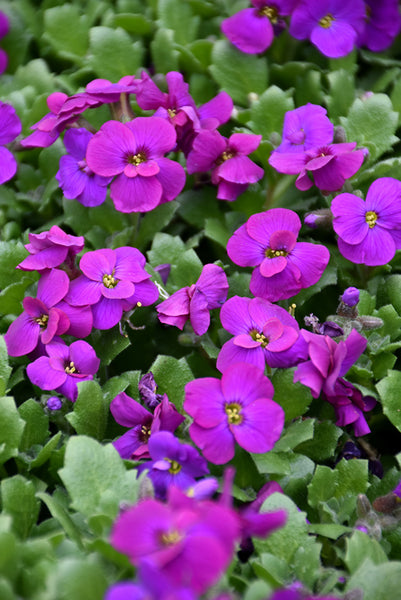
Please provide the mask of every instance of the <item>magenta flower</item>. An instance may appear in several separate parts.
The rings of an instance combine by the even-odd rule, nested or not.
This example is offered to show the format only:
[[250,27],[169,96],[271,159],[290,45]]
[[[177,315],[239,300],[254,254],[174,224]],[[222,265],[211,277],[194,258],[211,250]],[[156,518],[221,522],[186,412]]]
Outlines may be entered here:
[[59,336],[65,333],[70,327],[70,322],[66,314],[54,305],[60,302],[68,292],[69,284],[69,277],[64,271],[53,269],[42,275],[39,281],[37,298],[29,297],[24,298],[23,303],[24,311],[16,320],[12,322],[5,336],[9,356],[21,356],[32,352],[36,347],[40,339],[43,344],[47,344],[51,342],[55,335]]
[[166,395],[163,396],[161,402],[156,407],[153,414],[124,392],[120,392],[111,403],[110,409],[116,422],[125,427],[129,427],[131,429],[113,442],[114,447],[116,448],[122,458],[129,459],[136,459],[149,458],[148,443],[150,437],[155,433],[162,430],[173,432],[185,419],[168,399]]
[[224,138],[221,134],[216,131],[202,130],[194,139],[192,148],[187,157],[187,170],[190,174],[212,170],[212,183],[218,186],[217,199],[233,201],[248,188],[249,184],[258,182],[264,176],[264,170],[253,162],[247,155],[255,151],[259,146],[262,136],[251,134],[238,133],[231,135],[229,139]]
[[[9,19],[6,14],[2,11],[0,11],[0,40],[8,34],[10,27]],[[8,57],[6,52],[2,49],[0,49],[0,75],[3,74],[7,67],[8,63]]]
[[[4,103],[0,101],[0,185],[11,179],[15,174],[17,170],[17,162],[13,155],[4,145],[11,143],[21,132],[22,126],[19,118],[14,108],[9,104]],[[0,12],[0,29],[2,24],[1,16]],[[0,65],[1,63],[1,54],[0,56]]]
[[296,6],[292,14],[289,32],[294,38],[301,40],[308,39],[325,55],[331,58],[338,58],[346,55],[351,52],[356,43],[359,33],[363,30],[365,15],[365,5],[363,0],[354,0],[348,3],[341,0],[301,0]]
[[62,343],[51,343],[46,346],[46,351],[49,356],[42,356],[27,366],[27,372],[28,376],[32,383],[44,390],[54,390],[64,395],[74,403],[78,395],[77,383],[80,381],[92,380],[99,367],[100,362],[93,348],[85,341],[80,340],[72,343],[69,347]]
[[400,211],[401,189],[401,181],[388,177],[378,179],[372,183],[367,193],[365,201],[357,196],[347,193],[340,194],[332,201],[331,210],[334,216],[333,227],[339,237],[338,246],[342,255],[350,261],[358,264],[362,263],[371,266],[387,264],[394,256],[396,250],[401,248],[401,215]]
[[327,110],[319,105],[309,103],[293,110],[286,112],[284,119],[282,137],[282,141],[275,151],[284,153],[293,152],[302,152],[331,143],[333,139],[334,131],[334,127],[327,116]]
[[[324,192],[328,192],[340,190],[347,179],[351,177],[358,171],[364,160],[364,150],[356,150],[356,142],[351,143],[340,143],[314,148],[304,153],[284,152],[274,151],[269,158],[269,164],[275,168],[278,172],[292,175],[299,174],[295,184],[299,190],[305,191],[311,188],[313,183]],[[313,174],[313,180],[308,176]]]
[[361,392],[350,383],[340,377],[336,382],[334,388],[334,395],[324,395],[324,398],[334,407],[337,420],[335,425],[343,427],[352,424],[354,429],[355,436],[361,436],[370,433],[370,429],[363,414],[371,410],[376,404],[376,400],[370,396],[363,397]]
[[94,173],[106,177],[115,177],[110,187],[111,197],[117,210],[121,212],[148,212],[161,203],[173,200],[183,189],[185,182],[185,173],[183,168],[176,162],[163,156],[174,148],[176,141],[176,134],[173,126],[165,120],[158,117],[139,117],[125,124],[115,121],[109,121],[102,126],[100,130],[89,142],[86,159],[88,166]]
[[[174,504],[170,499],[168,505],[152,499],[145,499],[135,506],[121,513],[114,525],[111,537],[111,544],[119,551],[125,553],[133,564],[140,567],[145,563],[149,564],[173,585],[190,588],[194,593],[203,594],[219,579],[232,559],[235,544],[239,536],[239,525],[237,516],[232,510],[211,501],[190,502],[184,495],[178,504],[176,498]],[[174,491],[176,496],[175,488],[171,488],[170,495]]]
[[358,37],[357,42],[357,47],[365,46],[370,50],[374,52],[379,52],[388,48],[392,43],[400,31],[401,27],[401,18],[398,0],[365,0],[365,7],[366,13],[364,26]]
[[55,92],[47,97],[47,104],[50,111],[41,119],[31,127],[33,133],[20,141],[21,145],[26,148],[47,147],[53,144],[58,138],[61,132],[68,126],[76,122],[80,115],[75,113],[69,115],[64,119],[58,118],[58,113],[69,96],[61,92]]
[[217,368],[222,372],[232,364],[236,362],[246,362],[254,365],[263,371],[266,365],[285,368],[290,367],[307,358],[307,346],[302,337],[299,336],[299,328],[295,319],[284,309],[261,298],[242,298],[235,296],[226,301],[220,312],[221,322],[224,328],[235,336],[224,344],[217,359]]
[[221,380],[209,377],[197,379],[188,383],[185,388],[184,410],[195,419],[189,430],[191,438],[202,451],[207,460],[215,464],[225,464],[233,458],[235,450],[235,441],[248,452],[263,453],[271,450],[281,434],[284,423],[284,410],[272,400],[274,392],[272,384],[259,368],[246,363],[236,363],[225,369]]
[[320,278],[329,261],[329,252],[324,246],[303,242],[297,242],[297,236],[301,226],[301,222],[297,214],[289,209],[277,208],[265,212],[252,215],[244,225],[234,232],[227,245],[227,252],[232,261],[236,264],[244,267],[251,266],[256,267],[251,275],[250,290],[254,295],[273,302],[294,296],[302,289],[315,284]]
[[207,330],[210,324],[210,310],[220,307],[226,299],[228,290],[228,283],[227,278],[222,268],[213,264],[208,264],[203,267],[202,272],[197,282],[189,287],[182,288],[173,294],[166,300],[160,303],[156,308],[160,322],[177,327],[182,330],[187,320],[189,319],[196,335],[203,335]]
[[267,0],[250,0],[254,8],[246,8],[226,19],[221,24],[221,29],[224,35],[240,50],[246,53],[254,54],[263,52],[272,44],[274,37],[274,27],[281,20],[280,17],[290,15],[297,0],[274,0],[274,3]]
[[312,333],[305,330],[300,331],[308,345],[309,360],[298,365],[294,375],[294,382],[300,381],[304,385],[311,389],[311,393],[314,398],[318,398],[321,392],[330,397],[336,397],[336,386],[337,382],[351,367],[365,350],[368,341],[354,329],[353,329],[348,337],[344,340],[337,343],[330,337]]
[[115,325],[121,320],[123,311],[131,310],[135,304],[149,305],[156,301],[159,295],[156,287],[150,280],[150,275],[144,270],[145,258],[136,248],[128,247],[122,247],[115,250],[109,249],[102,249],[88,252],[81,257],[80,265],[83,275],[72,281],[66,301],[74,306],[80,306],[91,305],[93,314],[93,326],[98,329],[109,329]]
[[25,246],[30,255],[21,262],[17,268],[27,271],[40,271],[57,267],[66,262],[68,266],[72,266],[76,255],[83,249],[85,240],[83,236],[74,236],[67,234],[57,226],[52,226],[49,231],[38,234],[28,233],[30,243]]
[[87,147],[90,140],[93,136],[90,132],[83,128],[73,129],[66,132],[63,141],[68,153],[60,158],[60,168],[56,175],[59,184],[63,191],[64,196],[68,199],[76,199],[83,205],[88,207],[97,206],[103,203],[107,195],[107,187],[113,178],[109,177],[104,177],[97,175],[90,170],[86,163],[85,156]]

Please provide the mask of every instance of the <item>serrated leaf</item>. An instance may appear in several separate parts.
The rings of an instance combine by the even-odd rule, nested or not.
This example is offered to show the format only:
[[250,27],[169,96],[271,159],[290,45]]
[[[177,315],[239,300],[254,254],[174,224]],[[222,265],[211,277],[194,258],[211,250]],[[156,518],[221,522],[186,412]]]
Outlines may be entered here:
[[44,13],[44,25],[45,37],[55,49],[63,55],[72,56],[83,57],[87,51],[88,45],[88,36],[89,26],[86,16],[81,14],[77,6],[70,4],[65,4],[47,9]]
[[350,591],[357,588],[363,590],[363,600],[388,600],[392,598],[398,598],[401,587],[401,562],[397,561],[388,562],[380,565],[375,565],[368,557],[363,563],[359,569],[355,572],[347,582],[346,591]]
[[21,475],[16,475],[6,479],[1,482],[1,490],[2,508],[4,512],[12,517],[13,521],[13,529],[21,538],[25,539],[29,534],[32,527],[36,522],[39,512],[40,503],[35,496],[35,487],[32,482],[26,479]]
[[193,380],[193,374],[185,358],[177,359],[171,356],[159,355],[152,365],[150,369],[159,388],[158,392],[167,394],[170,401],[174,404],[178,411],[182,412],[182,406],[184,398],[185,386],[188,382]]
[[19,407],[19,414],[26,423],[20,445],[20,449],[23,451],[28,449],[35,444],[43,444],[48,436],[49,417],[44,412],[43,408],[39,403],[32,399],[29,399]]
[[392,370],[390,370],[387,376],[376,385],[377,390],[378,390],[383,407],[383,412],[398,430],[401,431],[401,405],[400,400],[401,378],[401,372]]
[[290,92],[281,90],[278,86],[271,86],[265,91],[259,97],[251,106],[251,119],[248,124],[254,133],[263,135],[264,139],[268,140],[273,132],[281,133],[286,112],[294,108],[294,102]]
[[90,28],[89,38],[90,38],[88,62],[98,76],[116,82],[124,76],[135,74],[142,64],[143,48],[142,43],[138,41],[133,43],[128,33],[121,28],[113,29],[107,27],[99,26]]
[[303,415],[307,410],[312,400],[310,390],[298,382],[293,383],[294,369],[277,369],[272,377],[272,382],[275,390],[274,399],[285,411],[285,419],[286,423],[290,423],[293,419]]
[[378,541],[370,537],[365,533],[361,531],[355,530],[350,538],[347,539],[347,548],[345,556],[345,562],[351,574],[355,572],[363,563],[367,558],[371,560],[373,564],[377,565],[388,561],[386,554]]
[[104,398],[102,390],[97,382],[91,381],[83,381],[78,383],[78,396],[74,406],[74,410],[67,415],[67,419],[79,435],[86,435],[102,440],[106,427],[108,415],[108,403]]

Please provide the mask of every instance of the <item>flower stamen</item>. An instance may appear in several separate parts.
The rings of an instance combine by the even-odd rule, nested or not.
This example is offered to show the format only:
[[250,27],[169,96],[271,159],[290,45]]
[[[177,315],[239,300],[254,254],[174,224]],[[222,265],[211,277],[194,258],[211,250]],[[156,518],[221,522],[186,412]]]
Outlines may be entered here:
[[319,24],[321,27],[327,29],[331,27],[333,21],[335,21],[335,19],[330,13],[320,19]]
[[274,6],[268,6],[270,5],[263,7],[259,12],[260,16],[265,16],[270,20],[272,24],[276,24],[278,20],[278,11],[276,7]]
[[243,416],[240,414],[242,408],[240,404],[236,403],[229,403],[225,405],[225,411],[228,417],[228,423],[232,425],[237,425],[241,424],[243,420]]
[[377,218],[378,218],[378,214],[376,212],[372,211],[368,211],[365,215],[365,220],[369,227],[369,228],[373,228],[376,224]]
[[278,250],[280,249],[274,250],[270,248],[267,248],[265,252],[266,259],[267,258],[274,258],[282,256],[285,257],[289,254],[284,250]]
[[69,361],[71,362],[65,367],[65,372],[68,374],[80,373],[79,372],[75,365],[73,361]]
[[161,534],[160,538],[163,545],[172,545],[178,543],[182,538],[182,536],[178,531],[174,530],[173,531]]
[[41,326],[42,327],[46,327],[47,324],[49,319],[49,316],[45,314],[42,314],[40,317],[36,318],[35,317],[35,322]]
[[102,279],[103,281],[104,286],[107,288],[115,288],[117,285],[119,280],[115,279],[113,275],[114,274],[104,274]]

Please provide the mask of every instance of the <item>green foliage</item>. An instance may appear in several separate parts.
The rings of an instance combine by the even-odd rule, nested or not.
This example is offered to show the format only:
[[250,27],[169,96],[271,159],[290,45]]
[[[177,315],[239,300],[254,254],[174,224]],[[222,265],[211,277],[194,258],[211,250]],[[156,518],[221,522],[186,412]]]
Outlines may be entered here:
[[79,435],[86,435],[101,440],[103,439],[106,427],[108,414],[108,404],[98,383],[94,381],[83,381],[78,384],[79,393],[77,399],[74,404],[74,410],[66,416],[68,420]]
[[0,398],[0,404],[2,417],[0,420],[0,465],[2,464],[10,458],[18,455],[18,450],[25,425],[24,420],[20,417],[13,398],[4,396],[5,397]]
[[88,63],[98,77],[102,77],[108,79],[113,82],[118,80],[128,74],[135,74],[142,64],[143,47],[140,41],[133,43],[127,32],[120,28],[115,29],[99,26],[90,28],[89,38]]

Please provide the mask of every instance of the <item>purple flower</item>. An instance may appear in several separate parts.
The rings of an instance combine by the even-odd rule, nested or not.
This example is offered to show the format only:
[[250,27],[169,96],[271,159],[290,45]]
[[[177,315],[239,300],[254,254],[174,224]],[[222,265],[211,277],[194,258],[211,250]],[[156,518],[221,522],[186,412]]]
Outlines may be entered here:
[[60,158],[60,168],[56,175],[59,184],[63,191],[64,196],[68,199],[76,199],[83,205],[88,207],[97,206],[103,203],[106,198],[108,185],[112,179],[111,177],[104,177],[94,174],[89,168],[86,163],[85,156],[88,144],[93,135],[84,128],[68,130],[64,137],[64,144],[67,150],[68,154]]
[[310,150],[318,146],[329,144],[333,141],[334,127],[327,116],[327,110],[319,105],[309,103],[296,109],[286,112],[283,125],[282,140],[281,144],[276,148],[275,152],[302,152]]
[[148,442],[151,435],[161,430],[174,432],[177,427],[185,420],[185,417],[178,412],[173,404],[168,399],[165,394],[162,398],[161,403],[157,405],[153,414],[124,392],[120,392],[111,403],[110,409],[116,422],[125,427],[129,427],[131,429],[113,442],[114,447],[116,448],[122,458],[131,459],[149,458],[148,446]]
[[164,395],[156,393],[158,387],[156,383],[152,372],[150,372],[141,377],[138,386],[140,397],[142,401],[148,408],[153,409],[159,404]]
[[324,336],[312,333],[305,330],[300,331],[308,345],[309,360],[298,365],[294,375],[294,382],[300,381],[304,385],[311,389],[311,393],[314,398],[318,398],[321,392],[330,397],[336,396],[336,386],[337,380],[345,374],[364,351],[368,341],[353,328],[350,334],[345,340],[338,343],[328,336]]
[[[321,191],[328,192],[340,190],[347,179],[351,177],[358,171],[364,160],[364,154],[362,150],[356,150],[356,142],[351,143],[344,143],[332,144],[320,147],[316,147],[304,153],[284,152],[274,151],[269,158],[269,164],[275,168],[278,172],[292,175],[299,174],[295,182],[296,187],[303,192],[310,189],[314,183]],[[308,175],[313,175],[313,181]]]
[[[0,40],[8,34],[10,27],[9,19],[6,14],[2,11],[0,11]],[[2,49],[0,49],[0,75],[3,74],[7,67],[8,63],[8,57],[6,52]]]
[[332,202],[331,209],[334,216],[333,227],[339,237],[338,246],[341,254],[351,262],[373,266],[386,264],[394,257],[395,251],[401,247],[401,213],[399,209],[401,197],[401,181],[388,177],[378,179],[372,183],[367,193],[366,201],[352,194],[346,193],[338,195]]
[[62,400],[55,396],[51,396],[53,397],[48,398],[46,405],[49,410],[54,411],[60,410],[62,407]]
[[290,15],[297,0],[275,0],[271,2],[268,0],[251,0],[251,4],[255,7],[241,10],[221,23],[221,29],[224,35],[241,51],[252,54],[263,52],[272,44],[275,32],[274,27],[281,20],[280,17]]
[[205,457],[214,464],[223,464],[233,459],[236,442],[248,452],[263,453],[271,450],[281,434],[284,423],[284,410],[272,400],[274,392],[272,384],[258,367],[245,363],[235,363],[224,371],[221,381],[210,377],[197,379],[188,383],[185,387],[184,410],[195,419],[189,430],[191,438],[202,451]]
[[354,0],[348,3],[341,0],[301,0],[296,6],[292,14],[289,32],[294,37],[301,40],[308,39],[325,55],[331,58],[338,58],[346,55],[351,52],[356,42],[358,35],[363,30],[365,15],[365,6],[363,0]]
[[[11,152],[3,146],[12,142],[21,132],[21,128],[22,128],[20,120],[16,113],[15,109],[9,104],[4,103],[0,101],[0,185],[11,179],[15,174],[17,170],[17,162]],[[0,28],[2,23],[1,14],[0,12]],[[0,65],[1,63],[1,54],[0,56]]]
[[366,14],[364,27],[358,36],[357,43],[357,47],[365,46],[370,50],[374,52],[379,52],[384,50],[390,46],[400,31],[401,27],[401,18],[398,0],[365,0],[365,6]]
[[109,329],[115,325],[121,320],[123,311],[130,310],[138,302],[145,305],[152,304],[158,297],[157,287],[150,281],[150,275],[144,270],[145,258],[138,249],[130,247],[122,247],[115,250],[109,249],[102,249],[88,252],[81,257],[80,265],[83,275],[72,281],[66,301],[74,306],[80,306],[91,305],[93,314],[93,326],[98,329]]
[[162,499],[166,498],[167,491],[171,485],[176,485],[180,490],[186,491],[190,488],[195,485],[196,478],[203,476],[209,473],[206,460],[202,457],[196,449],[187,444],[182,444],[170,431],[159,431],[150,436],[148,443],[148,450],[152,461],[145,463],[139,467],[139,472],[147,470],[147,476],[151,479],[155,489],[156,497]]
[[197,282],[189,287],[184,287],[173,294],[166,300],[159,304],[156,308],[159,320],[163,323],[175,326],[182,330],[187,320],[189,319],[196,335],[203,335],[207,330],[210,324],[210,316],[209,311],[213,309],[218,308],[223,304],[227,296],[228,286],[227,278],[222,268],[213,264],[208,264],[203,267],[202,272]]
[[363,414],[363,413],[371,410],[376,405],[376,401],[372,396],[363,397],[361,392],[350,383],[340,377],[335,383],[333,395],[324,395],[325,399],[334,407],[337,419],[336,426],[345,426],[351,424],[353,425],[355,436],[361,436],[370,433],[370,429]]
[[255,295],[273,302],[292,297],[302,289],[315,284],[320,278],[329,261],[329,252],[325,246],[302,242],[297,242],[297,236],[302,224],[297,214],[289,209],[276,208],[265,212],[252,215],[245,224],[240,227],[229,240],[227,246],[227,252],[232,261],[236,264],[244,267],[251,266],[256,267],[252,274],[250,285],[251,292]]
[[348,287],[344,292],[342,296],[341,297],[341,301],[346,305],[351,308],[357,305],[359,301],[360,294],[359,289],[358,289],[354,287]]
[[12,322],[5,336],[9,356],[21,356],[34,351],[40,339],[43,344],[49,344],[54,337],[64,334],[70,328],[70,322],[66,314],[55,306],[67,294],[69,286],[69,277],[64,271],[53,269],[42,275],[38,285],[37,298],[29,297],[24,298],[23,302],[24,312]]
[[99,367],[100,361],[96,355],[94,349],[85,341],[80,340],[72,343],[69,347],[62,343],[51,343],[46,346],[46,351],[49,356],[42,356],[27,366],[27,372],[28,376],[32,383],[44,390],[54,390],[64,395],[70,400],[74,402],[78,395],[77,383],[80,381],[91,380]]
[[173,200],[183,189],[185,182],[185,173],[183,168],[176,162],[163,156],[174,148],[176,141],[176,134],[173,126],[165,120],[158,117],[139,117],[125,124],[115,121],[109,121],[102,126],[99,132],[95,134],[88,144],[86,160],[89,168],[96,174],[106,177],[115,177],[110,187],[111,197],[117,210],[124,213],[150,211],[161,203]]
[[59,119],[58,114],[61,108],[68,98],[68,95],[60,92],[55,92],[47,97],[47,104],[50,111],[41,119],[30,128],[35,131],[20,142],[22,146],[26,148],[47,147],[53,144],[57,139],[62,131],[68,126],[76,122],[79,116],[78,114],[73,114],[64,119]]
[[[111,544],[119,551],[125,553],[133,564],[141,566],[145,562],[151,566],[173,585],[190,588],[195,593],[202,594],[218,580],[232,559],[235,544],[239,536],[239,524],[237,516],[232,510],[210,501],[191,502],[186,496],[180,496],[173,503],[170,497],[168,505],[152,499],[147,499],[122,513],[114,524],[111,537]],[[171,488],[170,495],[173,491],[176,498],[178,490]]]
[[261,298],[242,298],[235,296],[227,301],[223,306],[220,313],[221,322],[224,328],[235,336],[224,344],[217,359],[217,368],[222,372],[234,362],[245,362],[255,365],[263,371],[266,363],[272,367],[290,367],[307,358],[307,347],[302,337],[299,337],[299,328],[295,319],[284,309]]
[[212,170],[212,183],[218,186],[217,199],[233,201],[248,188],[249,184],[258,182],[264,176],[264,170],[253,162],[247,155],[255,151],[260,143],[262,136],[251,134],[238,133],[231,135],[229,139],[224,138],[221,134],[216,131],[202,130],[194,140],[192,148],[187,157],[187,170],[190,174]]
[[17,268],[27,271],[41,271],[45,269],[50,269],[59,266],[65,261],[69,265],[73,264],[75,256],[83,249],[85,240],[82,236],[77,237],[67,234],[57,226],[52,226],[50,230],[39,234],[28,233],[30,243],[25,246],[30,255],[21,262]]

